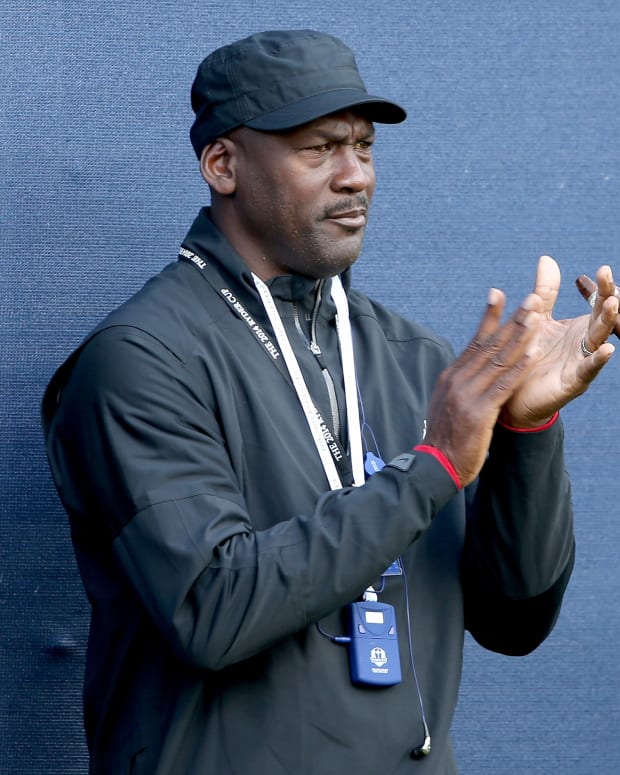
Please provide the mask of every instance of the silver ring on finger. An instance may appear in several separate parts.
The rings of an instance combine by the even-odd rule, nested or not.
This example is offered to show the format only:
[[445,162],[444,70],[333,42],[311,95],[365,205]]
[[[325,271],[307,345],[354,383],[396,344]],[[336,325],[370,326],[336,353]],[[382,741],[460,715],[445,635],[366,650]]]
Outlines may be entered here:
[[589,350],[587,346],[586,345],[585,339],[585,335],[584,335],[581,340],[580,346],[582,352],[585,357],[588,357],[594,354],[594,351]]

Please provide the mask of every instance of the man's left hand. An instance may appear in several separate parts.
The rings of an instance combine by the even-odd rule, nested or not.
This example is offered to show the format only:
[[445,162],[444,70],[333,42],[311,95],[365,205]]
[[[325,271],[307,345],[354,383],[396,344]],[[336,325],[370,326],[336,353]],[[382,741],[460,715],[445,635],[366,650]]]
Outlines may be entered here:
[[[574,281],[582,297],[589,303],[591,307],[594,307],[599,299],[598,295],[597,284],[591,278],[584,274],[582,274]],[[617,337],[620,338],[620,314],[616,320],[613,332]],[[620,299],[620,287],[616,285],[615,288],[615,294],[616,298]]]
[[601,266],[596,274],[597,297],[591,314],[564,320],[553,320],[552,312],[560,288],[561,276],[557,263],[547,255],[539,258],[534,292],[543,299],[544,307],[539,314],[539,330],[536,342],[538,347],[538,361],[523,384],[504,406],[500,414],[500,421],[509,426],[522,429],[539,427],[549,420],[555,412],[585,391],[611,357],[615,349],[613,345],[606,341],[613,329],[618,315],[618,300],[615,294],[616,288],[610,266]]

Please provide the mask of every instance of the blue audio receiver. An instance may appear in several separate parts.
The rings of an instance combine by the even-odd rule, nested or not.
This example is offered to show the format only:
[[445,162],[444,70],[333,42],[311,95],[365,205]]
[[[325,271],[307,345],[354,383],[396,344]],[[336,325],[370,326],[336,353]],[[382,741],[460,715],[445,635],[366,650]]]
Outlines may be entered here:
[[388,686],[400,683],[402,678],[394,606],[374,601],[362,601],[348,605],[350,642],[349,651],[351,678],[354,684]]

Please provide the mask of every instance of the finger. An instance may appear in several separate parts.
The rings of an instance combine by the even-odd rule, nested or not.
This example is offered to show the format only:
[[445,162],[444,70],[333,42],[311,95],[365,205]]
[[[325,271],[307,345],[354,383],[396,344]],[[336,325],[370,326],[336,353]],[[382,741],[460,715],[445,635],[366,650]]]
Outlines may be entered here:
[[615,351],[614,345],[609,342],[605,342],[593,352],[591,356],[585,358],[578,364],[577,371],[578,378],[583,384],[583,388],[581,392],[584,392],[588,386],[595,378],[610,359]]
[[505,296],[503,292],[495,287],[489,290],[487,305],[480,322],[478,328],[469,344],[454,363],[459,364],[470,361],[472,352],[478,352],[482,343],[495,333],[500,323],[501,318],[505,305]]
[[505,308],[505,294],[500,290],[496,288],[490,288],[489,290],[486,310],[482,318],[477,332],[474,338],[485,339],[495,333],[500,323],[501,318]]
[[[535,294],[530,294],[515,311],[508,321],[500,327],[496,325],[491,333],[485,327],[485,320],[481,325],[477,334],[455,364],[468,383],[467,388],[474,394],[483,393],[495,384],[500,393],[505,391],[510,383],[505,376],[520,362],[531,357],[533,349],[533,340],[538,331],[540,314],[543,304],[542,300]],[[488,310],[487,314],[494,315],[493,310]],[[504,393],[503,401],[507,400]]]
[[538,346],[535,341],[538,330],[543,301],[537,294],[530,294],[515,311],[511,317],[484,346],[486,358],[482,364],[479,383],[486,384],[488,389],[503,396],[503,402],[516,389],[538,354]]
[[[542,300],[535,294],[529,294],[504,325],[500,325],[500,319],[505,303],[505,295],[497,289],[491,288],[489,294],[489,298],[487,308],[476,333],[469,345],[459,358],[473,362],[478,361],[479,365],[484,365],[485,361],[497,354],[508,344],[513,347],[526,337],[530,340],[533,333],[531,329],[536,319],[536,313],[542,310]],[[525,344],[521,349],[525,351]]]
[[593,308],[597,289],[597,285],[591,278],[584,274],[578,277],[575,281],[575,283],[582,296]]
[[576,284],[581,294],[588,302],[593,309],[598,313],[599,309],[597,306],[598,302],[610,296],[619,295],[620,291],[614,282],[610,266],[604,265],[597,270],[596,277],[596,282],[591,279],[586,275],[582,275],[576,280]]
[[[593,281],[591,278],[584,274],[580,276],[574,281],[581,295],[590,305],[596,314],[601,314],[603,297],[614,296],[620,300],[620,287],[616,286],[609,267],[605,266],[599,268],[597,275],[597,282]],[[612,332],[620,339],[620,321],[617,317],[613,324]]]
[[599,309],[598,315],[594,312],[587,319],[587,329],[583,341],[586,350],[593,351],[600,347],[608,338],[610,334],[617,324],[618,312],[618,300],[615,296],[611,296],[596,302]]
[[[597,289],[595,309],[599,299],[602,299],[609,314],[613,314],[614,308],[616,313],[612,318],[610,322],[610,333],[613,331],[616,335],[620,337],[620,322],[617,317],[617,307],[611,304],[607,304],[606,300],[611,298],[620,299],[620,289],[615,284],[610,266],[603,265],[596,272]],[[608,316],[604,321],[608,323]]]
[[611,269],[608,265],[603,265],[596,271],[597,296],[604,298],[616,295],[616,288]]
[[538,262],[534,292],[543,299],[543,313],[550,317],[559,292],[561,280],[561,275],[559,267],[556,261],[549,256],[541,256]]
[[489,288],[489,295],[487,301],[487,305],[473,340],[483,340],[494,334],[497,330],[506,305],[506,297],[504,293],[497,288]]

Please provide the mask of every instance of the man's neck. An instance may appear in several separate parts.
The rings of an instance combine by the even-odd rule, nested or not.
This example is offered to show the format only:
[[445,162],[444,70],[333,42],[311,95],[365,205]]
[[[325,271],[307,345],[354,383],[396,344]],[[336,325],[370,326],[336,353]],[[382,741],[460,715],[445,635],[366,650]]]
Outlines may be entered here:
[[257,250],[255,245],[246,237],[224,208],[213,202],[210,209],[211,220],[218,229],[226,238],[234,249],[244,262],[249,270],[265,282],[276,276],[290,274],[284,271],[267,257]]

